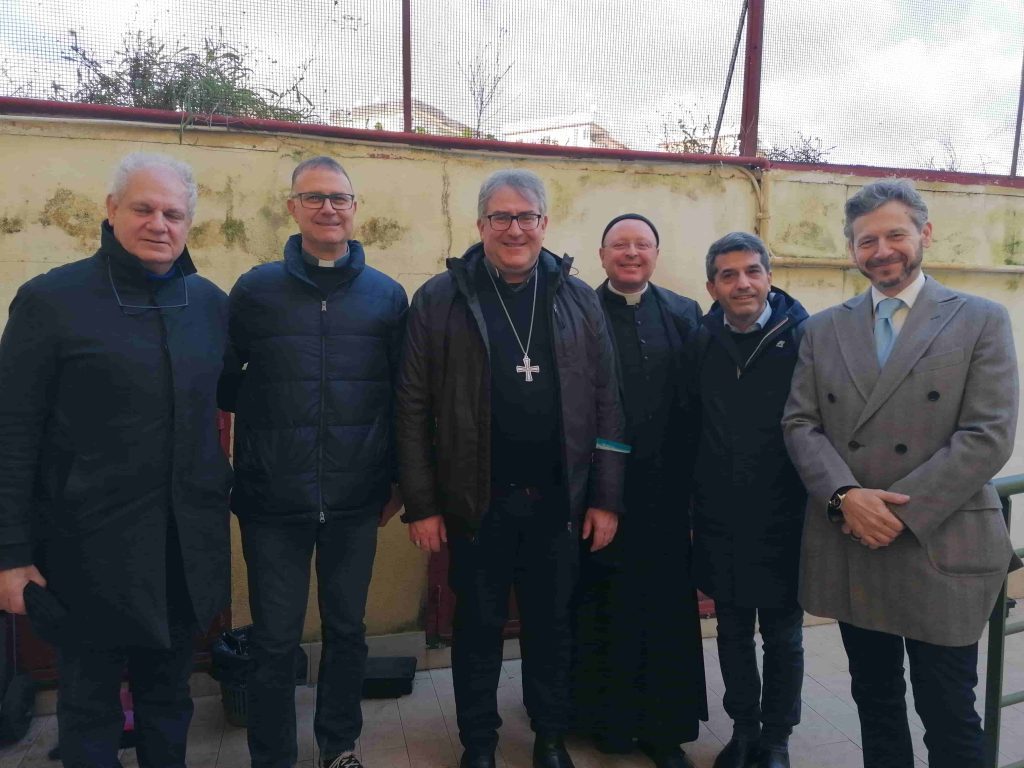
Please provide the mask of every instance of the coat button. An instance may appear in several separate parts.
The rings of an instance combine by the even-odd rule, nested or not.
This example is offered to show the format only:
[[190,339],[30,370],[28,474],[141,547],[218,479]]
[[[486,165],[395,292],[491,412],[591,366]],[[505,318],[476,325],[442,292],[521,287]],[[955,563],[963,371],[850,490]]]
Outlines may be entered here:
[[932,390],[927,395],[928,400],[933,402],[939,400],[940,396],[939,392]]
[[861,444],[855,440],[851,440],[850,442],[849,440],[848,447],[852,450],[856,450],[860,448]]
[[828,402],[833,403],[837,402],[836,401],[836,397],[833,393],[829,393],[828,392],[827,397]]
[[903,454],[907,453],[908,449],[906,445],[901,443],[897,443],[894,448],[895,452],[899,454]]

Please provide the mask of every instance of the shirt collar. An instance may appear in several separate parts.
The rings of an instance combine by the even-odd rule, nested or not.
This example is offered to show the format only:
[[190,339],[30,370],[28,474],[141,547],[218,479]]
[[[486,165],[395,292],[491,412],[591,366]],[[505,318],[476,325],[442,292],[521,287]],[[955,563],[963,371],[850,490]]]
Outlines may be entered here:
[[922,270],[916,279],[902,291],[894,297],[888,297],[872,285],[871,289],[873,308],[877,311],[878,304],[883,300],[887,298],[897,298],[903,301],[906,305],[908,309],[912,308],[924,285],[926,279]]
[[642,297],[648,289],[649,283],[646,283],[642,289],[638,291],[630,293],[627,293],[617,290],[610,281],[606,284],[608,289],[612,294],[622,297],[624,299],[627,306],[638,305],[641,301]]
[[770,301],[772,293],[769,293],[766,300],[764,309],[755,322],[750,326],[742,331],[735,328],[731,325],[727,317],[725,317],[724,322],[725,327],[729,330],[736,333],[751,333],[762,330],[769,322],[772,312]]

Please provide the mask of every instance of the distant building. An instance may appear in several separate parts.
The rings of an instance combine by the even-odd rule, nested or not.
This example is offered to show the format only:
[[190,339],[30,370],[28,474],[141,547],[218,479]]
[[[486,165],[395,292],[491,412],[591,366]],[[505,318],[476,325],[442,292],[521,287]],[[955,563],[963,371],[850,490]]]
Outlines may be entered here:
[[504,141],[515,142],[549,144],[564,146],[591,147],[618,149],[628,149],[628,146],[612,137],[606,128],[596,122],[594,112],[582,112],[558,117],[507,124],[503,127],[501,137]]
[[[339,126],[375,130],[396,131],[400,132],[404,130],[404,117],[403,102],[401,99],[354,107],[350,110],[334,110],[330,116],[330,124]],[[474,135],[470,127],[451,118],[438,108],[413,98],[412,105],[412,127],[415,132],[446,136],[469,137]]]

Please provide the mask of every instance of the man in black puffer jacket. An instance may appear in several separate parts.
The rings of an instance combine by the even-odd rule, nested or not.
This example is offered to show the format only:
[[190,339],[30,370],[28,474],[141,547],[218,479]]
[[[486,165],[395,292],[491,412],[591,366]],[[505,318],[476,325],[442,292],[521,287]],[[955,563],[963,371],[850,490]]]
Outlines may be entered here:
[[461,259],[448,259],[448,271],[429,280],[414,296],[397,395],[400,466],[411,540],[422,549],[436,552],[446,540],[451,554],[450,584],[456,595],[452,663],[463,768],[493,768],[500,723],[495,700],[510,587],[514,585],[522,620],[524,699],[536,735],[533,758],[536,768],[572,768],[561,738],[568,725],[569,603],[577,572],[579,535],[591,539],[592,550],[604,548],[615,534],[622,490],[624,429],[610,338],[598,297],[586,284],[570,275],[571,261],[541,248],[547,223],[545,190],[539,178],[526,170],[498,171],[483,183],[478,200],[478,227],[482,242],[471,247]]
[[301,231],[286,242],[283,261],[257,267],[239,279],[230,295],[229,336],[238,361],[226,369],[220,392],[223,408],[235,411],[235,481],[231,505],[240,522],[254,626],[249,642],[254,665],[247,682],[249,745],[253,768],[289,768],[297,759],[294,700],[295,653],[302,634],[313,549],[316,557],[323,640],[314,728],[323,766],[359,768],[352,750],[362,727],[360,696],[366,653],[364,611],[376,545],[376,531],[402,506],[396,485],[392,396],[408,303],[404,290],[394,280],[366,265],[362,244],[350,239],[357,205],[350,180],[340,165],[329,157],[316,157],[300,163],[293,173],[289,208]]

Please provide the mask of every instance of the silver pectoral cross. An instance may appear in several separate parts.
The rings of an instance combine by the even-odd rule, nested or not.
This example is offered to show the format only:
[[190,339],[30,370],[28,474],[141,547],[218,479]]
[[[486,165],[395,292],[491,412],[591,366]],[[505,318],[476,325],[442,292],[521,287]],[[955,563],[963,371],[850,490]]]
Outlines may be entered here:
[[532,374],[541,372],[539,366],[532,365],[529,356],[524,354],[522,365],[516,365],[516,373],[525,373],[525,382],[532,382],[533,378]]

